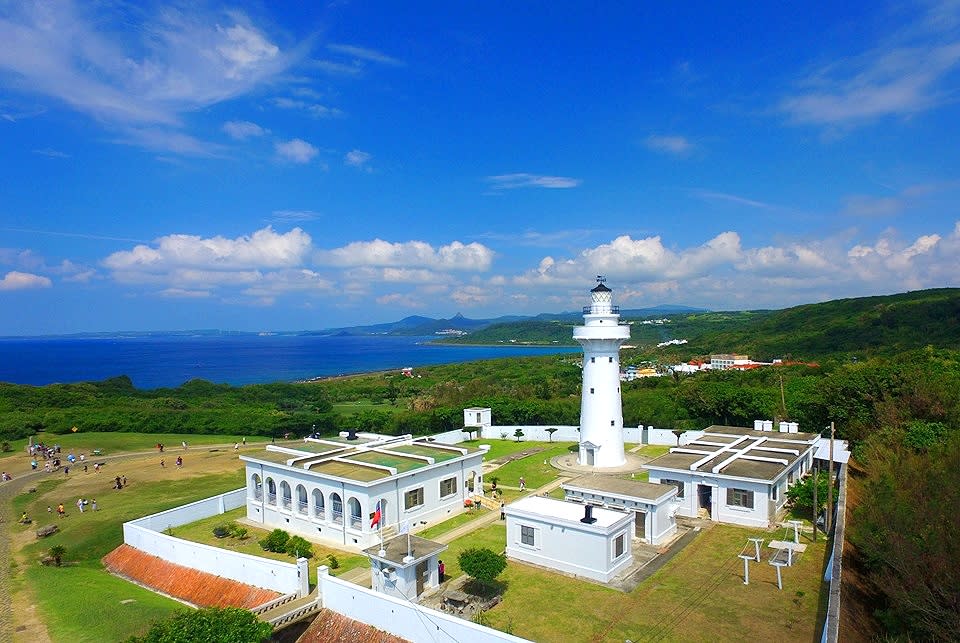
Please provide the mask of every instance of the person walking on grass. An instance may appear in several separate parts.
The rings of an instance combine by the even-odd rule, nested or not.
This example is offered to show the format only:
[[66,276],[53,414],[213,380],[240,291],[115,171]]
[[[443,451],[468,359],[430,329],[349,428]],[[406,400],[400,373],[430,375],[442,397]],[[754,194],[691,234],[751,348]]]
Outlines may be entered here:
[[165,468],[165,462],[163,458],[162,460],[161,458],[160,463],[161,468]]
[[84,500],[81,498],[79,498],[76,504],[77,504],[78,509],[81,514],[84,512]]
[[65,515],[65,509],[63,504],[59,502],[57,509],[57,511],[58,517],[62,519]]
[[91,500],[91,505],[92,511],[96,512],[98,510],[97,506],[97,502],[95,498]]

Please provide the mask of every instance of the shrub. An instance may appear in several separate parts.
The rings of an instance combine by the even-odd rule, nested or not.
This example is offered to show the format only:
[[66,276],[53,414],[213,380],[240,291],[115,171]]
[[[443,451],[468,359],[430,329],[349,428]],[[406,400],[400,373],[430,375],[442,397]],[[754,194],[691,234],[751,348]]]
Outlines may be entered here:
[[286,542],[285,550],[288,555],[295,557],[312,558],[313,556],[312,545],[302,537],[298,536],[293,536]]
[[13,451],[13,447],[11,446],[9,442],[5,441],[0,446],[0,451],[5,452],[11,452]]
[[51,547],[49,551],[49,555],[53,559],[56,566],[61,566],[62,560],[66,550],[63,545],[56,545]]
[[289,533],[281,529],[275,529],[263,539],[259,541],[261,548],[267,551],[279,553],[285,553],[286,549],[286,545],[290,538]]
[[230,526],[223,524],[214,527],[212,531],[213,535],[218,538],[224,538],[230,535]]
[[241,540],[247,538],[248,529],[239,525],[236,523],[231,523],[229,526],[229,530],[230,536]]
[[335,555],[329,553],[326,558],[327,558],[329,565],[330,569],[336,569],[341,565]]
[[271,625],[261,621],[249,610],[232,608],[210,608],[177,612],[171,618],[157,622],[143,637],[131,637],[127,643],[190,643],[196,641],[202,641],[212,643],[231,643],[239,641],[254,643],[270,640],[273,628]]
[[462,570],[481,584],[485,586],[490,585],[495,578],[506,569],[507,562],[504,554],[498,554],[487,548],[470,548],[460,553],[457,559]]

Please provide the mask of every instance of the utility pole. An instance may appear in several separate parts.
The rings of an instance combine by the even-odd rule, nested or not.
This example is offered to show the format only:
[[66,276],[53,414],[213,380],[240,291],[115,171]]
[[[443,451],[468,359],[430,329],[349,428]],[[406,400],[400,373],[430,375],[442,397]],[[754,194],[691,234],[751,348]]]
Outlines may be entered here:
[[833,512],[833,486],[834,482],[833,473],[834,442],[835,428],[835,423],[831,420],[830,431],[829,456],[828,471],[828,495],[826,521],[825,526],[828,535],[831,531]]
[[779,378],[781,397],[781,415],[783,420],[788,420],[785,402],[785,398],[783,376],[782,372],[778,373]]
[[817,492],[818,484],[818,474],[816,466],[814,464],[813,475],[813,542],[817,542],[817,525],[818,503],[818,496]]

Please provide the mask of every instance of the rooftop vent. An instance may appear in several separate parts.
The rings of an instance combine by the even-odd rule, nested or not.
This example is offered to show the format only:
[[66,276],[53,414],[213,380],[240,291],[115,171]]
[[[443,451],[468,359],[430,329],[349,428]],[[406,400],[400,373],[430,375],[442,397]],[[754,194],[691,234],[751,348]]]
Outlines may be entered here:
[[584,517],[580,519],[580,522],[587,524],[592,524],[598,520],[592,516],[593,510],[593,505],[587,504],[584,508],[585,510]]
[[356,430],[354,429],[348,429],[348,434],[346,439],[351,441],[356,440],[357,440]]

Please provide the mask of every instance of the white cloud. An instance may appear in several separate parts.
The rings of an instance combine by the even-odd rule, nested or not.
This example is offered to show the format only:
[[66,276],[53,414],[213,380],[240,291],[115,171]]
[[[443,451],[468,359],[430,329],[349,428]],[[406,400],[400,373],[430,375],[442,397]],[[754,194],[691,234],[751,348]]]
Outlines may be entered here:
[[263,128],[255,123],[248,121],[228,121],[223,124],[222,129],[227,135],[236,140],[245,140],[250,138],[263,136],[267,132]]
[[391,307],[410,308],[422,308],[426,306],[424,301],[408,293],[392,293],[380,296],[375,299],[378,305]]
[[273,105],[281,109],[300,110],[318,118],[336,118],[344,116],[344,112],[340,109],[327,106],[317,103],[310,103],[305,101],[282,97],[278,97],[270,100]]
[[778,108],[794,123],[850,128],[887,117],[909,117],[953,101],[953,90],[949,80],[960,66],[960,46],[955,29],[957,22],[957,3],[932,3],[922,7],[926,11],[910,22],[901,23],[890,36],[880,39],[878,45],[858,55],[836,60],[815,70],[799,83],[797,90],[781,100]]
[[50,158],[54,158],[63,159],[70,158],[70,155],[64,152],[51,148],[33,149],[33,153],[38,155],[45,156]]
[[326,46],[332,52],[353,58],[357,60],[377,63],[392,66],[404,66],[403,61],[373,49],[353,45],[343,44],[331,43]]
[[168,288],[163,290],[159,293],[162,297],[184,299],[194,299],[209,298],[212,294],[206,290],[191,290],[180,288]]
[[318,253],[318,262],[336,266],[343,266],[421,267],[445,271],[484,271],[490,268],[494,254],[490,248],[475,242],[466,245],[458,241],[436,248],[426,242],[418,241],[394,243],[376,239],[372,241],[360,241],[351,243],[343,247]]
[[156,273],[166,272],[173,268],[196,268],[217,271],[256,268],[280,268],[300,265],[309,254],[312,238],[298,227],[284,234],[278,234],[269,226],[247,236],[230,239],[219,236],[208,238],[190,235],[176,234],[159,238],[154,245],[139,245],[128,251],[114,252],[103,261],[104,266],[114,271]]
[[275,210],[271,213],[273,221],[284,222],[295,222],[308,221],[317,219],[320,215],[319,213],[311,210]]
[[844,198],[844,205],[840,213],[848,216],[867,217],[884,217],[898,215],[904,208],[904,203],[902,199],[894,197],[876,197],[864,195],[852,195]]
[[309,163],[312,159],[316,157],[319,151],[315,146],[301,139],[297,138],[284,142],[279,142],[275,143],[274,147],[277,154],[281,159],[291,162],[301,164]]
[[306,53],[301,45],[284,51],[244,13],[237,11],[209,11],[200,5],[190,4],[133,11],[117,10],[118,5],[64,0],[56,3],[38,2],[8,4],[0,21],[0,72],[0,80],[7,90],[55,99],[111,128],[121,130],[121,141],[138,143],[138,137],[126,130],[162,127],[172,133],[184,129],[183,115],[251,92],[276,81]]
[[667,153],[676,156],[684,156],[696,149],[696,145],[683,136],[651,135],[645,139],[644,143],[646,147],[654,151]]
[[716,200],[734,203],[760,209],[771,209],[775,207],[771,204],[756,200],[736,195],[700,189],[696,189],[692,191],[693,195],[705,200]]
[[493,189],[500,190],[534,187],[556,189],[573,188],[579,186],[583,181],[569,177],[541,175],[526,173],[511,173],[513,174],[496,175],[486,177],[486,181],[490,183]]
[[0,291],[24,290],[28,289],[45,288],[50,288],[52,284],[51,280],[44,276],[16,271],[9,271],[0,281]]
[[366,164],[372,159],[372,154],[356,149],[354,149],[344,155],[344,162],[349,166],[360,168],[367,168]]

